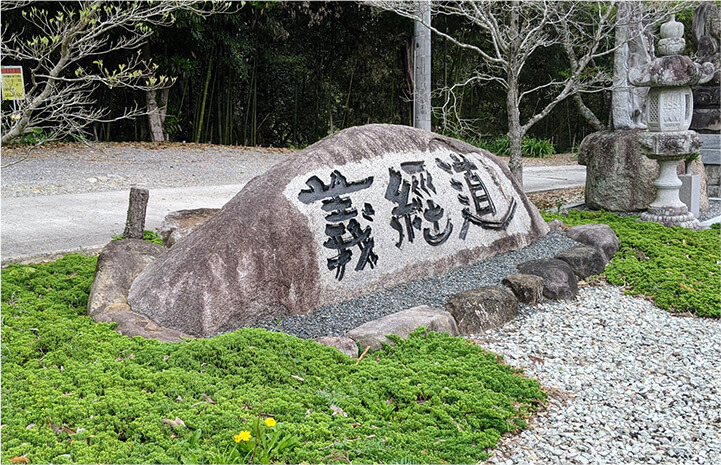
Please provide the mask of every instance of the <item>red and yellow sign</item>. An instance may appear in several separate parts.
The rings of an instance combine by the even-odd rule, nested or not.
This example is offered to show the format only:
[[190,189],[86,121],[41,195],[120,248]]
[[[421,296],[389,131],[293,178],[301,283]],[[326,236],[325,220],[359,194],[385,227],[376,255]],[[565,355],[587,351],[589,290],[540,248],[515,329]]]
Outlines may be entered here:
[[25,98],[24,87],[24,80],[21,66],[1,66],[2,86],[2,100],[22,100]]

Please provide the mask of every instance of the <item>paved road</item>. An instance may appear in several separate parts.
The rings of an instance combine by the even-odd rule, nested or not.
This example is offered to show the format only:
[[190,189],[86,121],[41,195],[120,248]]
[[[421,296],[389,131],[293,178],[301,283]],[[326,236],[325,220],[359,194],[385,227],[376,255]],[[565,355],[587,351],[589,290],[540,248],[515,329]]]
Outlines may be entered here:
[[524,187],[524,192],[529,193],[540,192],[558,189],[565,189],[585,186],[586,172],[586,167],[581,165],[574,165],[572,166],[557,166],[535,167],[528,167],[523,169]]
[[[71,252],[96,252],[110,241],[112,236],[122,233],[126,218],[129,190],[118,191],[2,198],[1,209],[2,225],[0,243],[3,265],[10,263],[33,263],[54,259]],[[183,209],[221,207],[239,191],[244,184],[210,186],[151,189],[146,218],[146,229],[154,230],[160,227],[163,218],[168,212]],[[576,166],[530,167],[524,169],[524,190],[528,193],[585,186],[585,166]]]

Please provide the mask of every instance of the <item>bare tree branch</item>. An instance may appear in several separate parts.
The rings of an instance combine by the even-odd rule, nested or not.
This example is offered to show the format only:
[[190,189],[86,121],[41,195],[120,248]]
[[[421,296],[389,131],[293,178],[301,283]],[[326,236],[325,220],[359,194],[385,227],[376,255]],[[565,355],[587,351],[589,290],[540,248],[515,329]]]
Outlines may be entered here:
[[[11,60],[15,63],[30,63],[30,88],[26,91],[24,100],[16,100],[16,109],[3,110],[0,119],[2,130],[1,144],[5,144],[30,132],[38,130],[48,131],[45,141],[85,135],[85,127],[92,123],[131,118],[147,113],[136,108],[126,109],[122,116],[106,119],[107,111],[99,107],[91,94],[100,85],[144,91],[167,88],[173,84],[173,78],[156,74],[157,66],[141,58],[139,51],[114,69],[106,67],[102,60],[105,55],[121,50],[135,50],[151,36],[154,27],[170,26],[175,21],[174,12],[187,11],[203,16],[228,11],[233,7],[230,3],[211,2],[201,3],[189,0],[166,0],[158,2],[115,2],[96,0],[61,3],[58,11],[52,14],[32,1],[2,1],[2,11],[19,8],[24,19],[38,32],[31,36],[24,30],[8,33],[7,26],[3,28],[0,48],[3,64]],[[87,69],[77,63],[90,57],[95,58],[93,69]],[[110,40],[110,32],[120,32],[116,39]]]
[[[437,15],[454,16],[463,19],[477,30],[481,43],[454,36],[431,25],[427,25],[432,31],[459,46],[476,53],[483,63],[483,70],[465,81],[442,90],[443,102],[439,110],[443,126],[464,130],[471,129],[473,125],[461,117],[458,99],[455,95],[463,86],[493,81],[501,84],[507,91],[506,103],[511,160],[508,165],[516,178],[522,183],[521,142],[526,133],[566,98],[607,87],[610,80],[607,73],[590,67],[594,59],[613,53],[618,44],[613,41],[613,33],[618,21],[615,13],[616,1],[580,1],[518,0],[502,1],[480,0],[460,0],[451,2],[433,2],[433,12]],[[568,74],[562,76],[550,76],[546,82],[529,89],[521,89],[521,73],[531,56],[550,47],[559,47],[566,52],[569,62]],[[368,3],[415,20],[419,19],[408,2],[377,0]],[[652,27],[663,19],[659,13],[662,9],[677,8],[673,3],[649,6],[643,13],[646,27]],[[538,92],[543,92],[543,103],[529,115],[521,115],[520,108],[523,100]],[[590,112],[579,96],[577,104],[582,113]]]

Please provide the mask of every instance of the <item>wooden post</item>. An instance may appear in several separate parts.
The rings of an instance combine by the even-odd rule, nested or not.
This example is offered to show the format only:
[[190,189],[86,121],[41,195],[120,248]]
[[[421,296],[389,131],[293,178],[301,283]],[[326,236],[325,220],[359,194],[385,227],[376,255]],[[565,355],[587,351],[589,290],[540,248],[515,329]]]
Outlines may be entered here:
[[137,239],[143,239],[147,205],[149,198],[149,191],[146,189],[131,187],[129,199],[129,204],[125,229],[123,235],[124,239],[134,238]]

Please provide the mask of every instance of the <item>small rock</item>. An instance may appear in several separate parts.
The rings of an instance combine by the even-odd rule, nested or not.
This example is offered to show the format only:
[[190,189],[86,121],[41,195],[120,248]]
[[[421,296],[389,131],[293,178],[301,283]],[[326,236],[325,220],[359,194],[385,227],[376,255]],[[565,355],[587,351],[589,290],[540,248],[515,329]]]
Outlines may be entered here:
[[477,334],[489,329],[498,328],[518,315],[519,308],[518,301],[512,292],[506,289],[493,286],[487,286],[479,288],[461,292],[454,295],[450,298],[445,308],[455,319],[461,332],[465,334]]
[[162,422],[171,426],[172,427],[181,427],[186,428],[186,426],[182,419],[181,420],[178,416],[173,420],[167,419],[163,419]]
[[600,249],[590,246],[577,246],[565,250],[557,254],[555,258],[563,261],[569,264],[578,278],[581,279],[602,273],[604,270],[607,262],[603,253]]
[[571,239],[596,248],[600,249],[603,253],[607,263],[611,260],[620,247],[618,238],[612,229],[608,225],[602,224],[587,224],[572,227],[566,231],[566,235]]
[[564,232],[568,230],[570,228],[564,222],[558,219],[554,219],[548,223],[550,230],[550,231],[557,232]]
[[326,346],[334,347],[342,352],[352,358],[358,358],[358,347],[355,341],[348,337],[329,337],[323,337],[315,338],[314,340],[319,343]]
[[145,338],[158,340],[164,342],[184,342],[184,340],[193,337],[178,331],[160,326],[148,318],[130,310],[130,308],[127,304],[117,303],[107,307],[95,315],[94,319],[99,322],[114,322],[119,324],[115,327],[115,331],[125,336],[130,337],[139,336]]
[[199,208],[201,209],[182,210],[171,212],[165,216],[161,225],[160,234],[164,246],[171,247],[181,239],[189,234],[203,223],[214,216],[220,210],[216,208]]
[[542,277],[544,281],[544,289],[543,294],[547,299],[558,300],[573,299],[577,295],[578,289],[576,275],[568,264],[562,260],[547,258],[528,261],[520,264],[516,267],[521,273],[534,275]]
[[429,331],[444,332],[453,336],[458,335],[458,327],[452,315],[446,311],[426,306],[418,306],[377,319],[366,323],[348,332],[346,336],[365,347],[369,347],[373,350],[378,350],[382,348],[382,343],[393,344],[385,335],[394,334],[405,340],[414,330],[421,326],[427,327]]
[[102,251],[99,256],[96,268],[95,275],[90,291],[88,302],[88,314],[93,318],[107,307],[116,303],[127,304],[127,296],[133,280],[151,263],[165,251],[163,246],[138,239],[125,239],[117,241],[111,241]]
[[510,289],[519,301],[519,302],[531,305],[535,305],[539,303],[543,297],[544,279],[539,276],[528,274],[513,274],[503,277],[502,284]]

